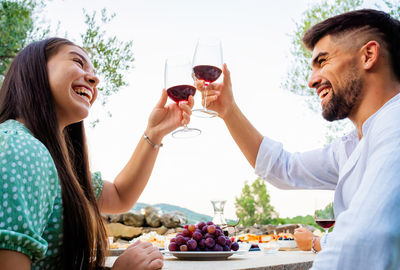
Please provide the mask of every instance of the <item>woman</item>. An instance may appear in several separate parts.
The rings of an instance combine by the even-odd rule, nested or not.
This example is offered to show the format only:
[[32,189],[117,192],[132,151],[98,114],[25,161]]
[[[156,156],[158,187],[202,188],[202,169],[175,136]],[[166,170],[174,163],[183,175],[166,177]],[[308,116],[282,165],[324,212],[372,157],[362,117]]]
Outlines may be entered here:
[[[85,51],[68,40],[57,38],[52,38],[30,44],[16,56],[5,77],[0,93],[0,257],[2,269],[99,269],[104,263],[107,243],[104,227],[100,213],[116,213],[129,210],[134,204],[146,185],[154,165],[163,137],[174,129],[189,122],[193,100],[192,96],[188,103],[172,104],[166,105],[167,95],[165,90],[149,118],[148,125],[131,158],[112,184],[101,180],[98,174],[90,174],[83,119],[87,117],[90,108],[97,96],[97,85],[99,80]],[[160,269],[163,264],[163,258],[160,252],[148,243],[137,243],[120,256],[112,269]]]

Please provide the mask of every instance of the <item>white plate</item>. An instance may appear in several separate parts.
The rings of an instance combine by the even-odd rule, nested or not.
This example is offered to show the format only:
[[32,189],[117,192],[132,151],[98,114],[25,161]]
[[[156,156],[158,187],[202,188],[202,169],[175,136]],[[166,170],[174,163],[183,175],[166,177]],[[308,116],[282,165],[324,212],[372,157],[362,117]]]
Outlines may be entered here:
[[222,252],[214,251],[186,251],[188,252],[177,251],[173,252],[168,250],[163,253],[165,254],[169,254],[174,256],[179,259],[192,260],[221,260],[226,259],[231,256],[234,255],[242,255],[248,252],[246,251],[220,251]]
[[119,249],[110,249],[106,252],[110,255],[107,256],[118,256],[122,254],[126,249],[127,248],[121,248]]
[[[121,248],[117,249],[108,249],[108,251],[107,251],[109,255],[107,256],[118,256],[122,254],[126,249],[127,248]],[[164,248],[159,248],[160,251],[164,250]]]

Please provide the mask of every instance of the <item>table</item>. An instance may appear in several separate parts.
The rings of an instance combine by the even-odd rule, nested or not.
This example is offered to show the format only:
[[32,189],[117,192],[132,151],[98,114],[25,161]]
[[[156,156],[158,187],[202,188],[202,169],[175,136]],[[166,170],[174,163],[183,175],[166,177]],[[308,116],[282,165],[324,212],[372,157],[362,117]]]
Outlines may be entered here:
[[[225,260],[202,261],[186,260],[180,260],[170,255],[165,255],[164,267],[161,269],[170,270],[202,270],[206,269],[219,270],[304,270],[311,268],[314,259],[316,255],[315,253],[303,251],[279,251],[274,254],[267,254],[260,251],[256,251],[252,252],[249,252],[244,255],[234,255]],[[118,257],[107,257],[106,266],[111,267],[117,258]]]

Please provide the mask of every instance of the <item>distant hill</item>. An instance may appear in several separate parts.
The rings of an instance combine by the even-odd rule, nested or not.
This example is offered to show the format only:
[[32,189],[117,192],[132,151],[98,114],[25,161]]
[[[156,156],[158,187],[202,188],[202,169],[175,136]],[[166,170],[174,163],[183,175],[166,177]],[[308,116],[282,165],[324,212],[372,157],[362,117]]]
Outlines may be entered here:
[[[186,208],[181,207],[169,204],[153,204],[152,207],[160,209],[163,213],[178,211],[183,213],[187,216],[189,225],[190,224],[195,224],[201,221],[208,221],[212,220],[212,217],[207,215],[201,214],[193,211]],[[135,205],[132,209],[136,210],[140,210],[151,204],[141,203],[139,202],[135,204]],[[230,220],[227,220],[227,222],[235,222],[231,220]]]

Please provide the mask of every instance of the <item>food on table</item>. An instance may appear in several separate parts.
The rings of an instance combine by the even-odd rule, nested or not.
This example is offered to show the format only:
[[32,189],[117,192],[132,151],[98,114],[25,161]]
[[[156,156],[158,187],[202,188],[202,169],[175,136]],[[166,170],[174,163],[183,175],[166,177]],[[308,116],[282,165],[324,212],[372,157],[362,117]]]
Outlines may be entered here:
[[176,234],[176,237],[172,238],[168,246],[169,251],[236,251],[240,248],[237,242],[233,241],[227,236],[225,236],[223,231],[220,226],[216,225],[213,222],[209,221],[207,222],[200,222],[196,225],[190,224],[185,225],[182,232]]
[[297,244],[295,240],[294,239],[293,235],[289,233],[279,233],[278,236],[278,243],[281,249],[282,248],[288,249],[293,248],[297,248]]
[[143,242],[149,242],[156,246],[160,248],[164,248],[166,240],[167,240],[167,236],[160,235],[154,231],[151,232],[143,234],[137,238],[133,239],[132,241],[133,243],[138,240],[139,240]]
[[129,243],[125,242],[117,242],[119,241],[112,243],[109,244],[109,249],[125,249],[130,245],[132,244],[128,242]]
[[159,234],[153,231],[148,233],[143,234],[139,237],[135,238],[129,242],[117,242],[119,241],[110,244],[109,247],[111,249],[125,249],[131,245],[135,242],[139,240],[143,242],[149,242],[153,244],[155,246],[160,248],[164,248],[165,244],[165,243],[168,239],[168,236],[159,235]]
[[237,235],[236,239],[241,242],[252,243],[267,243],[277,238],[276,237],[276,236],[272,234],[270,235],[263,235],[247,234]]

